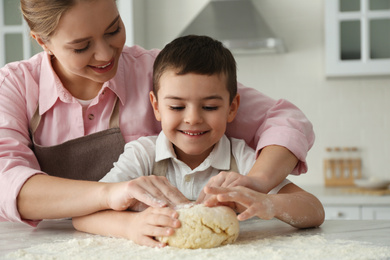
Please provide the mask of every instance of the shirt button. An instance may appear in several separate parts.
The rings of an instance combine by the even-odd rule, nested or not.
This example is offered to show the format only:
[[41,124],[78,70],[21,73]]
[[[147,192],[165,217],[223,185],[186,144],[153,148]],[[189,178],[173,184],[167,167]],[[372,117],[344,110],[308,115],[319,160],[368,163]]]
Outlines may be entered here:
[[187,175],[185,177],[185,181],[188,182],[192,181],[191,180],[191,176]]
[[94,115],[93,114],[89,114],[88,117],[89,120],[93,120],[94,119]]

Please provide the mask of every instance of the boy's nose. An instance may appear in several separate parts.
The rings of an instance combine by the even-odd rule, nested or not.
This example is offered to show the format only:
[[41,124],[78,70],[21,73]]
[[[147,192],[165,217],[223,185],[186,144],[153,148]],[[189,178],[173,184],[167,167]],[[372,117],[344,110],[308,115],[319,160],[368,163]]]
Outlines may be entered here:
[[203,120],[203,119],[200,112],[196,109],[188,109],[186,112],[185,117],[184,119],[185,123],[192,125],[198,124],[202,122]]

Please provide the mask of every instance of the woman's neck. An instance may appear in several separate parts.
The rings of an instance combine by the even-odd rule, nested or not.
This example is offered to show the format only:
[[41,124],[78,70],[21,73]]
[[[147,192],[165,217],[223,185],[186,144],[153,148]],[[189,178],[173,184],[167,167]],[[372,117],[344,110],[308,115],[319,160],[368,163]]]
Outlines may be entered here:
[[52,63],[53,69],[55,70],[64,87],[70,92],[72,96],[78,99],[85,100],[90,100],[96,97],[101,89],[104,83],[95,82],[89,79],[75,75],[67,74],[60,64],[53,58]]

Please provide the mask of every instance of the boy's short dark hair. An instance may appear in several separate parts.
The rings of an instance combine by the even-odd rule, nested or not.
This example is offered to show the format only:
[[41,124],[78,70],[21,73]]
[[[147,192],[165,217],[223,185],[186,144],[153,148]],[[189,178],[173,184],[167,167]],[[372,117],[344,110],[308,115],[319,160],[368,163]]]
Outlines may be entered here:
[[156,97],[158,92],[160,79],[164,72],[168,70],[175,70],[177,75],[183,75],[189,73],[194,73],[202,75],[211,75],[218,74],[226,76],[226,85],[230,95],[230,103],[237,94],[236,63],[232,54],[222,43],[207,36],[187,35],[189,36],[180,37],[167,44],[157,57],[154,63],[153,70],[153,90]]

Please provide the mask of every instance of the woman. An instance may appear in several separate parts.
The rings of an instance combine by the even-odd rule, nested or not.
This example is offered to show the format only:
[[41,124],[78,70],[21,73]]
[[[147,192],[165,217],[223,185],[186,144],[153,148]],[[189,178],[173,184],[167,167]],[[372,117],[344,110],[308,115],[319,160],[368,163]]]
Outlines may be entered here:
[[[42,219],[49,219],[82,216],[107,209],[107,216],[120,221],[123,217],[122,211],[128,208],[137,210],[143,204],[154,206],[176,205],[188,200],[163,177],[141,178],[127,182],[110,184],[97,182],[111,167],[123,150],[124,144],[141,136],[157,134],[161,129],[153,114],[148,98],[152,85],[152,66],[158,50],[148,51],[136,46],[124,47],[125,31],[114,0],[21,0],[21,9],[30,28],[32,37],[40,44],[45,51],[28,60],[9,64],[0,70],[0,191],[0,220],[21,221],[34,226]],[[227,135],[241,138],[258,151],[259,156],[249,175],[259,179],[264,185],[258,188],[266,193],[279,183],[291,172],[298,174],[307,171],[305,156],[315,140],[311,124],[295,106],[284,100],[276,102],[252,89],[238,85],[241,98],[241,106],[235,121],[228,127]],[[217,180],[219,186],[226,186],[227,180]]]

